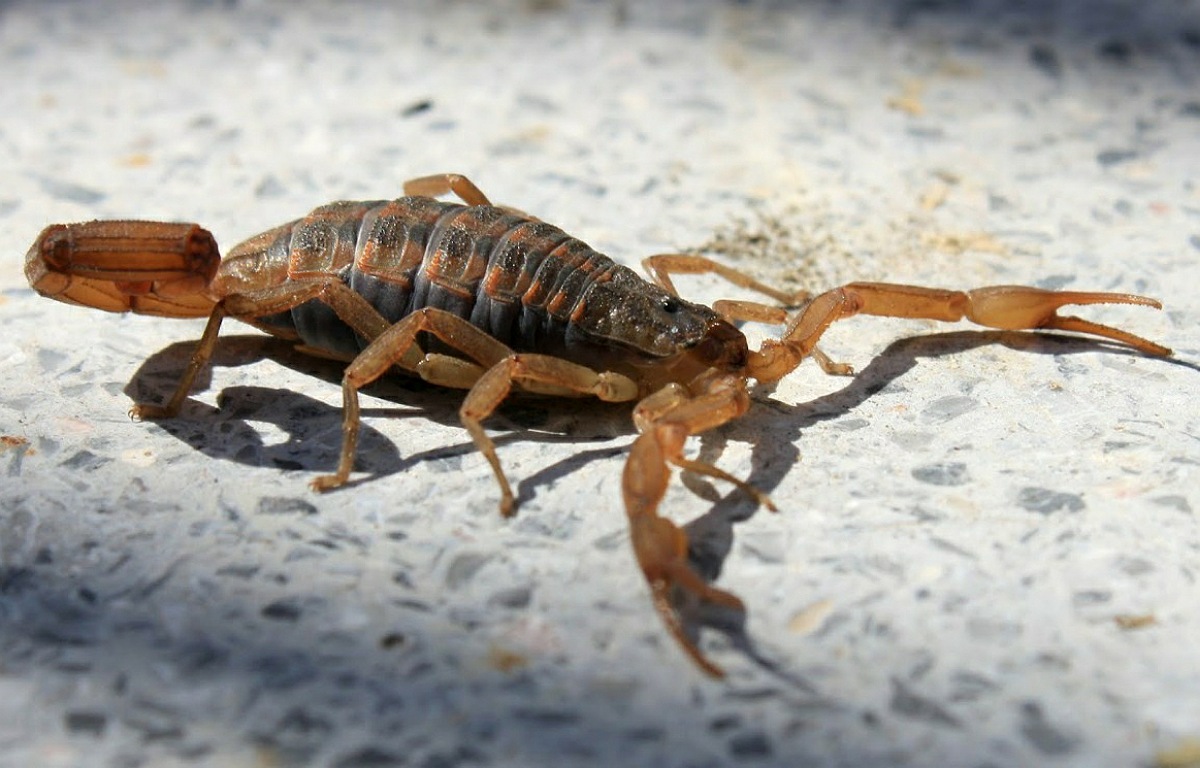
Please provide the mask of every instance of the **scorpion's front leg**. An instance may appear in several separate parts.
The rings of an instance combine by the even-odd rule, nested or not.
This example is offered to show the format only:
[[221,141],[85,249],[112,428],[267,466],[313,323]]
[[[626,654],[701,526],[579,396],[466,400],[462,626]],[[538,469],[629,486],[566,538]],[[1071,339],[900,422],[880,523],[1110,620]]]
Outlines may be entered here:
[[631,528],[631,539],[636,557],[650,587],[653,605],[674,637],[694,661],[707,673],[716,677],[724,676],[722,669],[705,657],[686,631],[673,601],[674,590],[683,589],[703,601],[744,612],[744,605],[738,597],[707,583],[688,563],[688,540],[685,532],[671,521],[658,515],[658,507],[666,492],[670,477],[669,464],[732,482],[772,510],[774,505],[761,492],[715,467],[684,458],[683,451],[687,437],[720,425],[744,413],[750,404],[743,381],[736,376],[713,375],[688,388],[672,384],[643,400],[635,410],[635,421],[641,433],[633,445],[623,473],[623,496]]
[[558,358],[536,354],[512,354],[491,367],[470,390],[460,410],[460,418],[472,436],[476,445],[489,461],[501,490],[500,512],[507,517],[514,513],[515,498],[501,467],[493,443],[482,427],[482,421],[492,414],[510,393],[514,382],[533,392],[571,396],[590,395],[607,402],[626,402],[637,398],[638,387],[630,378],[613,372],[597,372],[584,366]]
[[674,274],[687,274],[691,275],[714,274],[733,284],[765,295],[785,306],[797,306],[811,296],[807,291],[788,292],[777,289],[758,280],[744,272],[699,255],[698,254],[660,254],[644,258],[642,262],[643,266],[656,284],[674,294],[679,295],[669,275]]

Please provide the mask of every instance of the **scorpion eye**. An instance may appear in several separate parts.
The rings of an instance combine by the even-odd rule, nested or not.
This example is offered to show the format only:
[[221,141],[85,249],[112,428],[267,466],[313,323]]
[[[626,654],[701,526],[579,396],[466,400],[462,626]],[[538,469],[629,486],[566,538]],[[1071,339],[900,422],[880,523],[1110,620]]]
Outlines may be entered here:
[[675,314],[681,308],[678,300],[669,296],[665,296],[660,301],[660,308],[665,312],[669,314]]

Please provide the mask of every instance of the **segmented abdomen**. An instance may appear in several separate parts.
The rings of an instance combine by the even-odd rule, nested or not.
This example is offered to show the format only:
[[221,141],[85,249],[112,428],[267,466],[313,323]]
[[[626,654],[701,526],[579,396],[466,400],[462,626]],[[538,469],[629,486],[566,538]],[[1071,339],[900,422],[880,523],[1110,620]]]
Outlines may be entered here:
[[[421,197],[406,197],[391,201],[341,202],[319,207],[306,218],[256,237],[232,250],[222,266],[232,272],[251,261],[264,258],[278,269],[287,264],[287,280],[313,280],[336,276],[369,301],[391,323],[421,308],[439,308],[460,316],[517,351],[535,351],[572,358],[566,336],[573,312],[585,302],[588,287],[625,268],[553,226],[500,207],[459,205]],[[312,300],[287,312],[260,318],[258,324],[266,330],[288,335],[293,331],[306,344],[344,357],[356,354],[365,345],[326,305]]]

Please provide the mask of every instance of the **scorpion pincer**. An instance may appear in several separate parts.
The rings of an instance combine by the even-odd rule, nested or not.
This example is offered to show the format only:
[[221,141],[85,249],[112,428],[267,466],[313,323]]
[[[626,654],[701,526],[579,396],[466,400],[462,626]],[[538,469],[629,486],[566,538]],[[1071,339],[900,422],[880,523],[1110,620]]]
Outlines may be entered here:
[[[1154,356],[1171,355],[1171,350],[1122,330],[1057,313],[1066,304],[1121,303],[1160,307],[1156,300],[1129,294],[1045,290],[1001,285],[962,292],[887,283],[854,282],[817,295],[785,293],[705,257],[681,254],[654,255],[643,262],[654,282],[649,282],[559,229],[507,207],[495,206],[464,176],[446,174],[409,181],[396,201],[337,202],[245,241],[221,259],[211,234],[194,224],[130,221],[102,221],[46,227],[29,252],[24,272],[36,292],[62,301],[110,311],[209,319],[174,395],[163,405],[135,404],[134,418],[163,419],[177,414],[198,372],[211,360],[222,319],[232,317],[298,344],[303,351],[347,361],[343,381],[343,442],[336,471],[311,483],[320,492],[346,484],[353,469],[359,426],[359,389],[396,368],[438,385],[466,390],[460,418],[495,474],[504,516],[514,513],[514,496],[482,422],[514,391],[632,403],[637,433],[623,470],[622,492],[636,558],[649,584],[654,606],[681,647],[709,675],[723,674],[696,646],[676,609],[677,590],[709,603],[744,611],[739,598],[708,583],[689,566],[687,535],[658,512],[673,466],[733,483],[769,509],[775,508],[765,494],[711,464],[685,457],[686,439],[736,419],[750,408],[749,382],[777,382],[811,355],[827,373],[849,374],[850,367],[828,359],[815,345],[832,323],[859,314],[972,322],[989,328],[1066,330],[1105,338]],[[773,301],[718,301],[710,308],[677,296],[671,275],[710,273]],[[735,322],[775,323],[783,332],[753,351]],[[434,199],[453,192],[466,205]]]

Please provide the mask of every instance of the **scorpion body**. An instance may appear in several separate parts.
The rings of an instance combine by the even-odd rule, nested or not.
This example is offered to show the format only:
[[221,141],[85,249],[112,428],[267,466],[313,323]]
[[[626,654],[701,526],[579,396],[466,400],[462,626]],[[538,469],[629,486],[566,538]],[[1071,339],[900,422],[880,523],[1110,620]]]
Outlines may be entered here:
[[[308,217],[267,232],[236,247],[222,262],[212,284],[215,297],[260,289],[259,271],[265,264],[274,284],[335,277],[369,302],[389,325],[421,309],[438,309],[463,319],[516,352],[533,352],[629,374],[641,362],[675,354],[720,318],[709,308],[680,300],[558,228],[504,208],[488,205],[465,206],[422,197],[406,197],[391,201],[339,202],[317,208]],[[301,341],[306,348],[353,360],[368,343],[322,302],[314,299],[281,313],[255,318],[253,324],[272,334]],[[659,334],[631,334],[621,324],[662,328]],[[431,340],[421,347],[454,352]]]
[[[359,429],[358,390],[395,368],[437,384],[467,390],[459,416],[491,467],[501,491],[500,512],[512,515],[515,500],[483,422],[512,391],[636,403],[632,417],[638,430],[621,481],[635,555],[650,586],[653,604],[679,644],[703,670],[717,676],[722,671],[701,652],[684,626],[676,603],[682,591],[710,604],[743,611],[739,598],[706,582],[689,565],[685,531],[657,513],[673,466],[733,483],[771,510],[775,507],[762,492],[718,468],[683,455],[687,438],[736,419],[750,407],[749,382],[776,382],[811,355],[827,373],[849,374],[850,367],[827,358],[815,345],[832,323],[859,314],[974,322],[991,328],[1066,330],[1107,338],[1150,355],[1169,355],[1171,350],[1124,331],[1056,312],[1067,304],[1122,303],[1160,307],[1155,300],[1129,294],[1057,291],[1010,285],[957,291],[884,283],[851,283],[817,295],[784,293],[700,255],[666,254],[645,259],[651,283],[561,230],[510,208],[494,205],[467,178],[448,173],[407,182],[404,197],[391,201],[341,202],[319,207],[306,217],[250,238],[221,259],[212,236],[197,225],[113,220],[49,226],[26,255],[26,277],[37,292],[67,302],[113,311],[210,319],[179,384],[165,405],[135,404],[134,418],[165,418],[177,414],[198,372],[211,359],[222,320],[228,315],[295,342],[303,351],[349,361],[343,379],[343,444],[336,473],[312,481],[318,491],[346,485],[352,473]],[[669,275],[709,273],[771,298],[775,302],[721,301],[709,307],[679,299]],[[734,322],[762,321],[780,326],[783,333],[752,351]],[[434,199],[449,192],[466,205]]]

